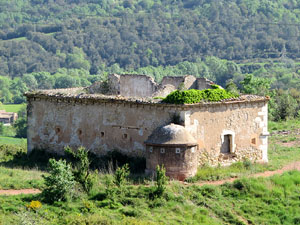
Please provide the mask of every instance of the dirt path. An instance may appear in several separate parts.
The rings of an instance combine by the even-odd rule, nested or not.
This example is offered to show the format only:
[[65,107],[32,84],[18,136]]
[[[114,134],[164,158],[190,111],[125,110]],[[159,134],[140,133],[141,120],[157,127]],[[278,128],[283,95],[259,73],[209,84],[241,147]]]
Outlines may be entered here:
[[[267,171],[260,173],[252,174],[247,177],[267,177],[272,176],[276,174],[281,174],[287,171],[293,170],[297,170],[300,171],[300,161],[296,161],[298,162],[293,162],[287,165],[280,169],[273,171]],[[238,177],[236,178],[230,178],[222,180],[214,181],[209,181],[201,182],[195,183],[200,186],[207,185],[219,185],[229,182],[229,183],[241,178],[242,177]]]
[[0,190],[0,195],[12,195],[27,194],[36,194],[41,193],[41,191],[37,189],[24,189],[16,190],[10,189],[12,190]]

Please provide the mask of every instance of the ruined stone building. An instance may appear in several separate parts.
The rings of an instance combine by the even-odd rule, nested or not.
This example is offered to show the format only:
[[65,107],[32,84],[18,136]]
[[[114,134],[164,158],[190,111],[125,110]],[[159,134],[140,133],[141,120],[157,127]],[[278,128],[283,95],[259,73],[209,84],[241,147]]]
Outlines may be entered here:
[[18,118],[18,114],[13,112],[7,112],[4,110],[0,110],[0,123],[3,123],[5,125],[10,125],[14,123],[17,119]]
[[213,166],[220,165],[228,165],[234,162],[245,159],[258,162],[267,162],[268,134],[267,128],[268,114],[268,99],[260,96],[246,95],[217,102],[205,102],[181,105],[162,103],[160,99],[154,97],[164,97],[177,88],[192,89],[209,89],[212,82],[203,78],[196,78],[192,76],[178,77],[164,77],[161,83],[157,84],[152,78],[142,75],[113,75],[108,76],[108,82],[98,82],[87,88],[60,89],[39,91],[26,93],[28,104],[28,153],[35,149],[44,149],[58,153],[62,153],[64,147],[68,145],[72,147],[84,146],[99,155],[103,155],[112,150],[118,150],[127,155],[146,157],[146,172],[153,172],[157,164],[165,164],[167,175],[182,180],[195,174],[199,166],[205,163]]

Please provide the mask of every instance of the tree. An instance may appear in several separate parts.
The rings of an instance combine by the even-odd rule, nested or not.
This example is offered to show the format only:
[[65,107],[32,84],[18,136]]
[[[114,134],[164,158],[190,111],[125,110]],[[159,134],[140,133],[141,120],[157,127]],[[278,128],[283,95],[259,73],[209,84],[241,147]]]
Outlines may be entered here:
[[48,202],[52,203],[55,201],[65,201],[72,196],[73,190],[74,192],[75,182],[74,177],[71,169],[71,165],[67,164],[65,160],[61,160],[57,161],[54,159],[50,159],[49,162],[49,176],[45,176],[43,175],[45,186],[45,187],[42,193],[46,201],[50,201]]
[[251,74],[247,74],[244,79],[244,80],[240,82],[242,86],[242,92],[246,94],[251,94],[260,95],[264,96],[269,94],[271,83],[270,79],[262,78],[255,77]]
[[0,122],[0,135],[3,135],[4,131],[4,126],[2,122]]
[[22,78],[22,80],[30,90],[34,90],[37,89],[38,85],[36,78],[31,74],[24,74]]
[[14,126],[16,130],[16,137],[21,138],[27,138],[27,119],[26,110],[26,106],[24,105],[20,110],[18,113],[18,118],[16,122],[15,121]]

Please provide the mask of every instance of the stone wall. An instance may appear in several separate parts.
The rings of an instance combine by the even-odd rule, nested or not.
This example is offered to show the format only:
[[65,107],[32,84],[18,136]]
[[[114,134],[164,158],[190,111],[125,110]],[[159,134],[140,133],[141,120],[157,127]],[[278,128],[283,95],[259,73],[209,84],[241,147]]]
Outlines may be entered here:
[[107,151],[116,149],[128,155],[145,156],[145,147],[144,142],[154,129],[160,126],[170,123],[175,109],[148,104],[149,105],[126,102],[96,102],[90,101],[86,102],[79,99],[56,99],[55,97],[43,98],[35,97],[37,98],[28,98],[28,153],[35,148],[44,149],[55,152],[62,153],[65,146],[69,145],[72,147],[84,146],[100,154],[105,154]]
[[[189,177],[193,176],[196,174],[198,166],[197,155],[197,146],[191,147],[178,147],[180,152],[176,154],[176,148],[174,147],[147,146],[147,164],[146,168],[148,168],[147,173],[155,173],[156,165],[164,165],[166,171],[166,175],[174,179],[180,180],[182,181]],[[163,154],[161,151],[162,147],[164,150]],[[150,150],[151,147],[151,152]]]
[[150,77],[145,75],[121,75],[120,78],[120,95],[127,97],[139,97],[141,98],[146,97],[150,97],[156,90],[158,85],[154,82],[153,78]]
[[140,98],[151,97],[164,97],[174,90],[179,89],[185,90],[192,89],[197,89],[202,90],[211,88],[212,81],[210,81],[205,78],[197,78],[193,76],[189,75],[185,76],[165,76],[160,84],[156,83],[151,77],[144,75],[138,75],[126,74],[120,75],[114,74],[110,74],[106,82],[95,82],[94,84],[87,88],[87,92],[91,94],[102,93],[100,94],[115,95],[119,95],[127,97],[136,97]]
[[211,88],[211,85],[214,84],[213,82],[205,78],[197,78],[196,83],[196,87],[197,87],[196,89],[202,90]]
[[[234,162],[246,159],[259,162],[268,162],[267,151],[267,139],[268,135],[267,126],[267,102],[240,102],[242,103],[230,104],[218,104],[191,110],[181,112],[181,116],[184,121],[185,126],[198,142],[200,152],[199,155],[199,164],[207,163],[215,166],[219,164],[224,165],[228,165]],[[229,144],[229,153],[221,153],[221,150],[224,144]],[[225,136],[227,135],[232,139],[227,143],[225,143]]]
[[[174,115],[180,115],[183,124],[198,142],[199,165],[206,163],[213,165],[221,164],[226,165],[245,158],[255,161],[267,162],[267,100],[251,101],[246,101],[233,100],[228,102],[208,103],[203,103],[191,105],[175,105],[124,100],[107,100],[87,95],[84,100],[76,96],[40,96],[32,94],[28,96],[28,152],[35,148],[44,149],[56,152],[62,153],[65,146],[69,145],[73,147],[84,146],[94,151],[98,154],[105,154],[107,151],[117,149],[126,154],[137,156],[145,156],[145,147],[144,142],[155,128],[174,122]],[[225,135],[230,135],[232,139],[230,152],[225,154],[221,153],[221,149],[225,142]]]

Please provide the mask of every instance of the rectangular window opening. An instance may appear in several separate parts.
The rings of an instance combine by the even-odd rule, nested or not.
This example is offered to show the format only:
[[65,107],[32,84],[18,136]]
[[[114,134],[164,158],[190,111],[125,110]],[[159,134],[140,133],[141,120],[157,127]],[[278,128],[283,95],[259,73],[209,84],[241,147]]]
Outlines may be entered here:
[[153,147],[149,147],[149,152],[152,153],[153,151]]
[[228,154],[232,152],[232,135],[228,134],[229,135],[224,135],[224,142],[222,144],[221,149],[221,153],[226,154]]

